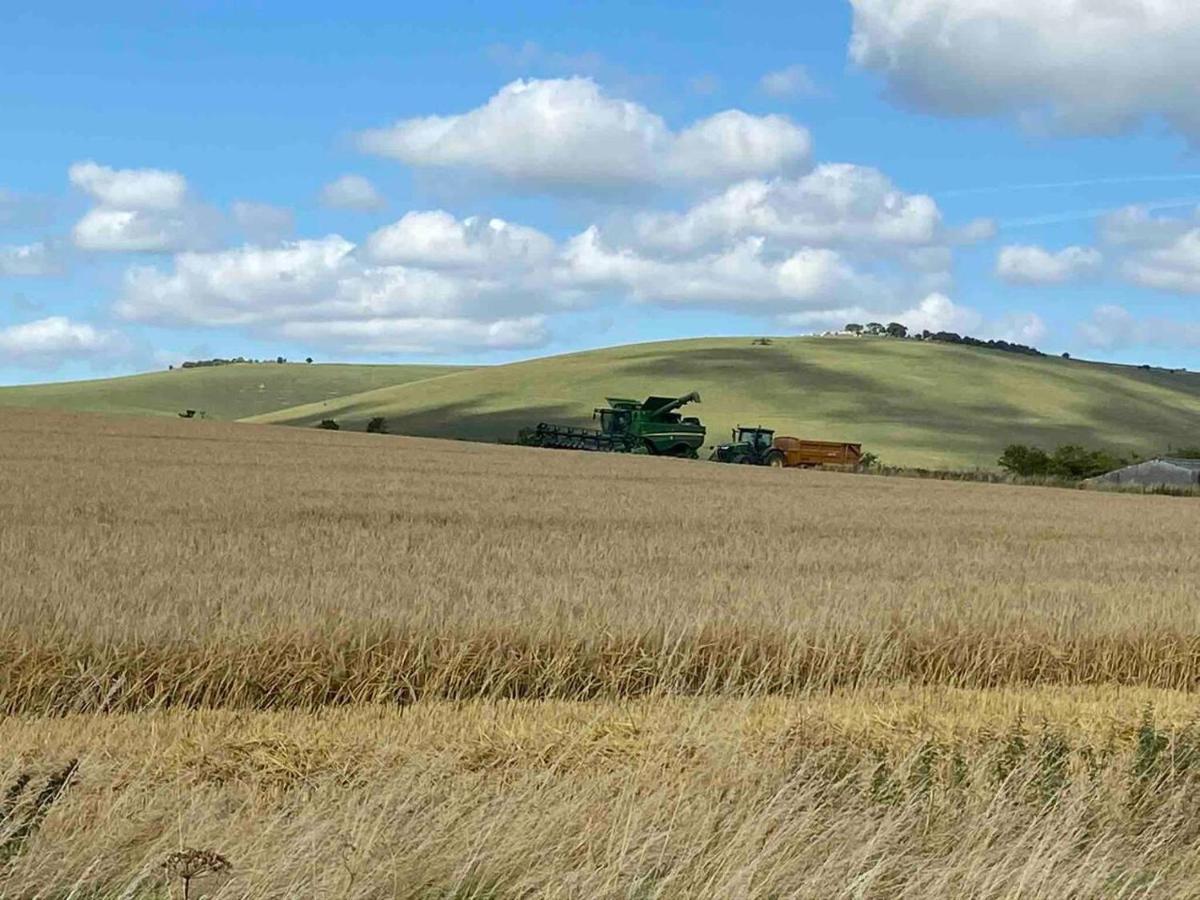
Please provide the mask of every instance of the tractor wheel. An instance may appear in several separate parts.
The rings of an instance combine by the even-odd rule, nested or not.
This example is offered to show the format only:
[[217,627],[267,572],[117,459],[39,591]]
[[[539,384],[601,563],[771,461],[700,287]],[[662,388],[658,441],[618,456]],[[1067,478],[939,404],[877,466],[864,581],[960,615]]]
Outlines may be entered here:
[[786,464],[786,459],[784,454],[778,451],[774,451],[768,454],[766,463],[769,467],[776,468],[785,468]]

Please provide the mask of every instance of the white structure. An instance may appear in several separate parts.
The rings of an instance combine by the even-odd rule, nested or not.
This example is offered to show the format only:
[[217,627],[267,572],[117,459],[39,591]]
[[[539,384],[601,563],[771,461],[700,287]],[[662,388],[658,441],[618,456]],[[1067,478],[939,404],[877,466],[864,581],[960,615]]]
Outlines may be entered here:
[[1165,457],[1160,457],[1124,467],[1094,478],[1088,479],[1089,483],[1151,487],[1160,486],[1183,487],[1192,487],[1200,485],[1200,459],[1185,459]]

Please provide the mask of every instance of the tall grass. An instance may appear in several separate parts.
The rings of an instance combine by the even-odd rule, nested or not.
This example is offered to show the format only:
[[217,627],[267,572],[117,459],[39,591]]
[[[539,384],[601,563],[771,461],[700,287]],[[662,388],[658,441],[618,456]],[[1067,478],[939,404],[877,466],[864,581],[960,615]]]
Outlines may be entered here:
[[1198,506],[1168,498],[744,468],[210,423],[0,414],[0,788],[21,782],[21,797],[78,758],[78,774],[0,869],[0,897],[167,897],[162,862],[187,847],[217,852],[234,866],[193,891],[211,897],[671,897],[1186,896],[1200,877],[1195,690],[1200,663]]
[[971,687],[1112,682],[1185,689],[1197,683],[1200,619],[1193,586],[1200,581],[1199,508],[1161,498],[742,469],[648,459],[621,459],[414,440],[191,423],[12,417],[0,431],[0,485],[5,525],[0,534],[0,710],[10,713],[179,706],[299,707],[440,697],[614,697],[664,693],[797,693],[901,682]]

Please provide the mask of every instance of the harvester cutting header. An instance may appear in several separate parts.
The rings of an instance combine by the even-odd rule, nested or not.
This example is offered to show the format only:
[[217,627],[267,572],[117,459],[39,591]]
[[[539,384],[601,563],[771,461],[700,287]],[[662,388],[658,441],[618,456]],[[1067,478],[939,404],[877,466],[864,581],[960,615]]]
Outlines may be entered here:
[[606,398],[609,406],[595,409],[592,418],[600,421],[600,429],[593,429],[539,422],[535,428],[521,430],[518,443],[531,446],[595,451],[640,453],[696,459],[705,439],[706,429],[696,417],[682,417],[676,410],[692,402],[700,402],[700,394],[692,392],[681,397],[650,396],[644,401],[612,397]]
[[[637,453],[695,459],[706,438],[706,428],[696,417],[682,417],[678,410],[689,403],[700,402],[700,394],[693,392],[680,397],[649,396],[645,401],[607,397],[608,406],[594,409],[592,419],[600,421],[599,429],[547,423],[524,429],[518,434],[518,443],[528,446],[606,452]],[[719,462],[777,467],[807,467],[824,465],[857,466],[862,458],[861,444],[808,440],[787,436],[776,436],[773,429],[740,426],[734,429],[731,442],[717,445],[709,459]]]

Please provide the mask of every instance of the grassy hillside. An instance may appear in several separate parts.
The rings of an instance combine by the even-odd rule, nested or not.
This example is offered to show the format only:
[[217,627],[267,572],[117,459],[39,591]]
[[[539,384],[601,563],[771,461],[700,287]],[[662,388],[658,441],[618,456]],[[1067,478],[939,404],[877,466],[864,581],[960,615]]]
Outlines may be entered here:
[[326,399],[461,371],[455,367],[415,365],[239,364],[166,371],[117,378],[14,387],[0,387],[0,405],[131,414],[173,415],[186,408],[205,411],[209,418],[236,419],[303,404],[317,404]]
[[390,387],[261,416],[258,421],[308,425],[328,416],[356,429],[371,416],[387,416],[395,433],[510,441],[520,427],[542,420],[585,423],[606,395],[641,396],[699,390],[704,402],[688,409],[708,426],[710,443],[725,439],[734,423],[771,425],[782,433],[818,439],[859,441],[889,463],[930,466],[992,466],[1004,444],[1016,441],[1056,445],[1067,441],[1149,454],[1200,440],[1200,375],[1020,355],[951,345],[864,338],[792,338],[757,347],[746,337],[633,345],[458,373],[429,382]]

